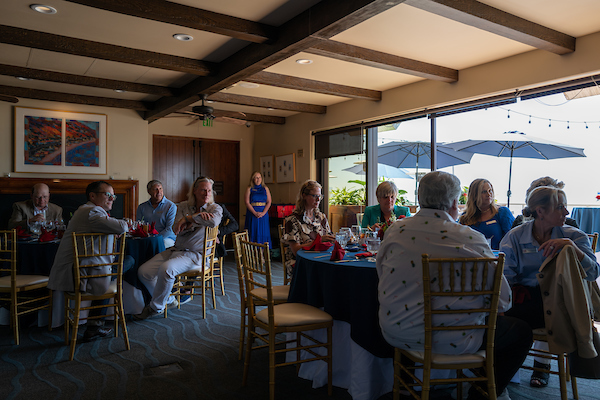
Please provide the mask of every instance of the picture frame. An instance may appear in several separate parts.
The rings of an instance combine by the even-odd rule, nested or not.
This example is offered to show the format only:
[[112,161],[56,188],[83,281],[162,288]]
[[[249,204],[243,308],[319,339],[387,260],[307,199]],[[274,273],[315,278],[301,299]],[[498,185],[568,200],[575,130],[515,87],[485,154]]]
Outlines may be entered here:
[[275,165],[276,169],[276,175],[277,183],[296,182],[295,163],[295,153],[285,155],[277,156]]
[[96,174],[107,174],[107,116],[103,114],[72,112],[20,107],[15,107],[14,166],[15,172]]
[[260,157],[260,166],[259,170],[262,176],[264,183],[274,183],[274,155],[268,155]]

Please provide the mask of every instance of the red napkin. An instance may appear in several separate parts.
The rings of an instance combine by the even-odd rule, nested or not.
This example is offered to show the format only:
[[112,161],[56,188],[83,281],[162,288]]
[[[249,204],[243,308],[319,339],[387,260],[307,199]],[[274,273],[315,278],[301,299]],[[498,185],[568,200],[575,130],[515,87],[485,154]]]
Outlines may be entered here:
[[338,242],[336,241],[334,244],[334,246],[330,260],[331,261],[335,261],[342,260],[344,257],[346,252]]
[[17,238],[22,238],[22,239],[26,238],[30,238],[32,235],[26,231],[23,227],[19,226],[17,226],[16,229]]
[[39,242],[46,242],[54,240],[57,238],[57,233],[53,231],[47,231],[44,229],[42,229],[42,233],[39,238]]
[[160,233],[155,229],[155,221],[153,221],[150,226],[149,228],[149,232],[148,233],[152,235],[156,235]]
[[324,251],[329,249],[332,245],[331,243],[327,242],[322,242],[321,235],[317,234],[317,236],[311,244],[306,246],[302,247],[303,250],[309,251],[313,250],[314,251]]
[[372,257],[374,255],[370,252],[365,252],[361,253],[355,254],[355,257],[360,258]]
[[142,225],[139,225],[137,228],[130,233],[132,237],[148,237],[148,235],[144,230]]

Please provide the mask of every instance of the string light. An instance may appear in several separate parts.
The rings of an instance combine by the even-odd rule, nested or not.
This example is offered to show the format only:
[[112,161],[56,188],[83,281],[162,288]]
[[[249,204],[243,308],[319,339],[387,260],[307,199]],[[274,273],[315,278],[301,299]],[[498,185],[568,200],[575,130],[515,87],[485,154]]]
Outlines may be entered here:
[[529,122],[527,123],[531,124],[531,115],[529,115]]
[[[523,113],[510,109],[503,107],[497,107],[500,109],[507,111],[507,118],[511,118],[511,113],[523,116],[527,118],[530,125],[534,119],[544,121],[548,121],[548,127],[552,127],[552,119],[544,117],[539,117],[531,114]],[[576,125],[580,124],[584,125],[586,129],[589,129],[589,125],[592,124],[592,125],[597,124],[600,129],[600,121],[581,121],[559,120],[554,119],[554,122],[563,123],[567,124],[567,129],[570,129],[571,122]]]
[[567,129],[570,129],[570,125],[568,120],[567,123]]
[[510,118],[510,110],[508,110],[507,118]]
[[551,127],[552,120],[550,118],[549,120],[549,125],[547,126]]

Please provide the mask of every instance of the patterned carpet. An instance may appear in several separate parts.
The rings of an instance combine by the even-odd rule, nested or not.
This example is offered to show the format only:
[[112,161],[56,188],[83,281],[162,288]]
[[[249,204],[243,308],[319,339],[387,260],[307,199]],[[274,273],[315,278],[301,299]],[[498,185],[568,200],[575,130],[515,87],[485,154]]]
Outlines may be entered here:
[[[107,338],[77,345],[74,362],[68,361],[68,347],[64,345],[64,332],[62,327],[49,332],[44,328],[23,328],[20,347],[12,345],[12,335],[8,327],[0,327],[0,399],[143,399],[147,400],[171,398],[184,399],[268,399],[268,361],[266,351],[253,352],[249,381],[246,387],[241,386],[243,362],[238,360],[239,316],[239,294],[234,262],[228,258],[224,266],[226,295],[217,295],[217,310],[213,309],[209,300],[206,320],[201,318],[200,298],[196,298],[178,310],[170,310],[166,319],[161,316],[140,322],[128,321],[131,350],[126,352],[122,338]],[[296,376],[294,366],[277,369],[276,398],[281,399],[351,399],[345,388],[334,388],[333,398],[328,396],[325,388],[311,389],[311,383]],[[549,387],[542,389],[533,389],[528,386],[529,371],[521,370],[522,385],[511,384],[509,389],[512,400],[537,399],[555,400],[560,398],[557,378],[552,376]],[[578,379],[579,399],[600,399],[600,382]],[[274,274],[277,282],[282,280],[282,264],[274,262]],[[24,325],[33,324],[31,320],[23,320]],[[392,399],[389,393],[381,399]]]

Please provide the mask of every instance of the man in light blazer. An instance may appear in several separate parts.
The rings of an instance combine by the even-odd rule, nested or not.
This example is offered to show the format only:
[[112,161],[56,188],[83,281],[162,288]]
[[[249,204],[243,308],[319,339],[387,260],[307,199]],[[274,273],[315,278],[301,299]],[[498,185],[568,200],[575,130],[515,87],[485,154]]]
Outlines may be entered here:
[[49,188],[45,183],[38,183],[33,186],[30,200],[13,203],[13,211],[8,223],[8,229],[13,229],[19,226],[29,231],[28,225],[34,222],[41,222],[45,220],[52,221],[62,221],[62,208],[49,202],[50,195]]
[[[116,198],[113,187],[109,183],[102,181],[97,181],[88,185],[86,189],[87,203],[79,207],[71,219],[59,246],[50,274],[48,286],[51,290],[66,291],[74,291],[74,248],[72,238],[73,233],[106,233],[119,235],[128,231],[128,225],[126,221],[113,218],[107,213],[112,209],[113,203]],[[103,319],[88,319],[87,328],[84,334],[84,339],[89,340],[109,335],[113,329],[103,327],[104,323]],[[104,294],[110,285],[110,277],[82,280],[80,290],[94,294]],[[133,265],[133,259],[128,255],[124,261],[124,271]],[[90,315],[101,315],[102,309],[95,309],[90,311]],[[99,257],[98,262],[112,262],[105,257]],[[106,304],[103,300],[95,304]],[[95,261],[91,258],[90,263]]]

